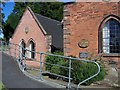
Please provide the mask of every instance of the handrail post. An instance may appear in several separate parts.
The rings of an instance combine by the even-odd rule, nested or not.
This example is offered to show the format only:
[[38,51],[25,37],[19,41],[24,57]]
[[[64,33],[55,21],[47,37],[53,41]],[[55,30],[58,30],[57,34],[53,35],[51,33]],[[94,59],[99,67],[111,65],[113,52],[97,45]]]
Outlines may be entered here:
[[69,59],[69,79],[68,86],[68,90],[70,90],[71,86],[71,59]]
[[42,53],[40,53],[40,80],[43,80],[42,75]]
[[15,46],[15,58],[17,58],[16,55],[16,43]]
[[18,46],[18,62],[20,59],[20,46]]
[[3,41],[1,41],[1,50],[3,53]]
[[24,51],[25,52],[21,54],[23,54],[24,62],[23,68],[25,72],[26,68],[26,49],[23,47],[22,47]]
[[26,69],[26,57],[24,55],[23,60],[24,58],[23,70],[24,72]]
[[10,56],[11,56],[10,47],[11,49],[10,44],[9,42],[8,48],[9,46],[8,50],[9,49],[8,51]]
[[5,51],[7,54],[7,50],[8,46],[7,48],[7,42],[5,42]]
[[6,54],[6,45],[7,47],[5,40],[4,43],[4,50]]
[[21,56],[20,52],[21,54],[20,50],[20,46],[18,46],[18,60],[21,64],[21,57],[20,54]]
[[14,56],[16,59],[16,45],[14,45]]

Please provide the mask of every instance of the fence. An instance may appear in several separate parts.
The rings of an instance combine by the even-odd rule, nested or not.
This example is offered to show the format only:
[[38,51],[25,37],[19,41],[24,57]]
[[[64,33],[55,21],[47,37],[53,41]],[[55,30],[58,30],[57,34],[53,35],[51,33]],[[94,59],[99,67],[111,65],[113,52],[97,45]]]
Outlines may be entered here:
[[[10,55],[11,56],[15,57],[16,61],[17,59],[22,68],[22,70],[30,73],[33,72],[33,74],[34,75],[37,77],[39,77],[40,80],[44,80],[45,79],[44,77],[45,75],[49,75],[50,76],[51,74],[51,77],[54,76],[54,78],[60,78],[67,82],[67,86],[69,90],[71,87],[71,81],[73,80],[72,75],[71,75],[73,71],[73,66],[74,68],[75,64],[74,62],[86,62],[95,64],[98,68],[98,72],[97,70],[96,74],[92,75],[88,78],[78,83],[80,84],[77,85],[77,89],[79,89],[81,84],[93,78],[98,75],[100,71],[100,67],[98,63],[92,60],[82,60],[79,58],[70,57],[66,56],[59,55],[48,53],[43,52],[39,52],[31,51],[17,44],[10,43],[8,44],[3,41],[1,41],[0,48],[1,46],[1,51],[3,51]],[[45,58],[49,56],[53,56],[53,59],[55,59],[55,57],[58,57],[59,63],[55,63],[58,61],[53,62],[49,62],[49,60],[45,60],[47,59]],[[34,59],[30,58],[29,59],[28,53],[31,52],[38,56],[39,56],[39,60]],[[79,68],[79,67],[80,66],[76,67]],[[53,66],[52,68],[50,67]],[[53,71],[56,70],[58,71]],[[33,71],[38,71],[36,72]]]

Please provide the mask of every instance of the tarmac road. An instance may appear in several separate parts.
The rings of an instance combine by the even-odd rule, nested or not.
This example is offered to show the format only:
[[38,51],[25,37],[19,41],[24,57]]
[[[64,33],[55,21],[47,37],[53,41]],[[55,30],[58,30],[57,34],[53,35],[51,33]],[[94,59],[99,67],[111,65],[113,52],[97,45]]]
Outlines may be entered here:
[[[17,64],[18,63],[14,61],[12,57],[11,57],[6,54],[0,52],[0,55],[2,55],[2,81],[7,88],[13,88],[10,90],[14,90],[16,88],[21,90],[20,88],[22,88],[22,90],[25,90],[28,88],[28,90],[30,89],[31,90],[31,88],[35,90],[35,89],[39,90],[43,89],[47,88],[45,89],[50,88],[48,89],[52,88],[50,89],[53,90],[54,87],[52,87],[46,84],[33,80],[23,74],[21,70],[19,68]],[[0,60],[1,62],[1,58]]]

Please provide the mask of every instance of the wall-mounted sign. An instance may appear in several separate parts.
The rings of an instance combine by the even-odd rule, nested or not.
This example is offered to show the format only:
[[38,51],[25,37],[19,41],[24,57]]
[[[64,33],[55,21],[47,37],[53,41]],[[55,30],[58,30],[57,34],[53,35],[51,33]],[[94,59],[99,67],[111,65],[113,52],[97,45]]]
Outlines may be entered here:
[[88,56],[88,52],[80,52],[79,55],[80,58],[87,58]]
[[78,42],[78,46],[82,48],[87,48],[89,44],[88,40],[84,39],[83,39]]

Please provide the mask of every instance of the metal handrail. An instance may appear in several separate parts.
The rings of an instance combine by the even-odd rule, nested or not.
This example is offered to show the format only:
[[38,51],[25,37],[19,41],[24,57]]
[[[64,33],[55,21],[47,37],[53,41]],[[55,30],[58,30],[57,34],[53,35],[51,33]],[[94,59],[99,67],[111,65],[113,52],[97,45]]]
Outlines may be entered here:
[[[21,47],[22,49],[26,51],[29,51],[29,52],[34,52],[34,53],[37,53],[40,54],[40,64],[44,63],[41,60],[42,59],[42,56],[44,54],[44,55],[55,56],[55,57],[61,57],[61,58],[69,59],[70,62],[69,62],[69,67],[65,67],[65,68],[68,68],[69,69],[69,77],[68,78],[69,78],[68,88],[72,87],[70,86],[70,83],[71,81],[70,80],[71,80],[71,71],[70,71],[72,68],[71,68],[71,60],[79,60],[84,62],[90,62],[90,63],[93,63],[97,65],[98,69],[97,73],[95,73],[95,74],[89,77],[87,79],[84,80],[83,81],[79,82],[79,84],[77,85],[77,90],[78,90],[81,84],[95,77],[96,76],[100,73],[100,65],[98,63],[92,60],[83,60],[79,58],[69,57],[69,56],[56,55],[57,54],[45,53],[45,52],[36,52],[36,51],[31,51],[31,50],[29,50],[17,44],[14,44],[14,43],[9,43],[9,44],[15,45]],[[26,58],[26,55],[23,54],[23,53],[20,52],[20,50],[18,50],[19,52],[23,55],[24,58]],[[42,71],[40,70],[40,75],[42,75]],[[64,67],[64,66],[60,66],[60,67]],[[47,63],[47,64],[50,64],[50,63]],[[58,67],[59,65],[57,65]],[[55,65],[55,64],[52,64]],[[42,80],[42,78],[41,79]],[[41,66],[41,65],[40,66]],[[41,68],[41,67],[40,67]],[[53,74],[53,73],[52,73]],[[42,76],[41,77],[42,77]]]
[[97,73],[91,76],[84,80],[80,82],[79,83],[77,86],[77,90],[78,90],[81,84],[93,78],[99,74],[100,72],[100,67],[98,63],[94,61],[90,60],[85,60],[83,61],[88,62],[95,63],[97,65],[98,69]]
[[[43,62],[43,63],[56,66],[68,69],[70,68],[68,67],[59,65],[53,64],[47,62]],[[73,70],[73,68],[71,68],[69,69]]]
[[[16,45],[22,48],[23,50],[25,50],[25,51],[33,52],[34,53],[40,54],[40,57],[43,53],[44,55],[49,55],[49,56],[56,56],[56,57],[67,58],[67,59],[70,59],[70,57],[67,57],[67,56],[62,56],[62,55],[55,55],[56,54],[44,53],[44,52],[36,52],[36,51],[32,51],[27,49],[17,44],[14,44],[14,43],[9,43],[14,45]],[[73,69],[69,67],[66,67],[66,66],[61,66],[56,64],[56,66],[58,66],[58,67],[63,67],[68,69]],[[41,73],[40,73],[40,78],[42,80],[42,72],[40,71]],[[57,75],[57,74],[54,74],[55,75],[59,76],[59,77],[63,77],[63,75]],[[26,55],[22,54],[24,58],[27,58]],[[71,80],[71,78],[69,77],[64,76],[67,79],[70,79]],[[41,61],[41,59],[40,59],[40,64],[45,63]],[[53,65],[53,64],[50,64],[50,65]],[[41,64],[40,66],[42,66]],[[40,67],[41,69],[42,67]],[[50,73],[53,74],[53,73]],[[19,50],[20,51],[20,50]],[[54,64],[55,65],[55,64]]]

